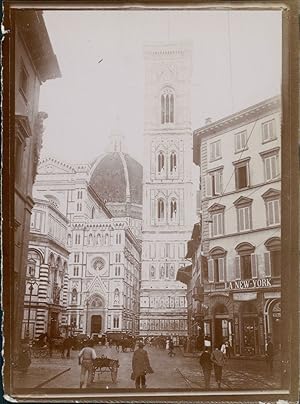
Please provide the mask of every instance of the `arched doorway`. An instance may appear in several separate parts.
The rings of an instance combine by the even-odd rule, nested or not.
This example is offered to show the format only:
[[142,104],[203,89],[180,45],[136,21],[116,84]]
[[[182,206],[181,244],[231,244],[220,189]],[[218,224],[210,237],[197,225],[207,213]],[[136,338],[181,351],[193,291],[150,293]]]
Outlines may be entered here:
[[99,334],[101,332],[102,328],[102,316],[100,315],[92,315],[91,318],[91,334],[95,333]]
[[241,315],[242,325],[241,323],[242,331],[242,354],[247,355],[257,355],[259,352],[258,326],[258,316],[256,307],[254,303],[250,302],[244,302],[241,307]]
[[269,313],[269,320],[270,332],[273,344],[276,351],[280,349],[281,343],[281,304],[279,300],[275,300],[270,306]]
[[219,303],[215,306],[214,311],[214,346],[216,346],[220,347],[223,342],[229,338],[229,318],[228,311],[225,305],[220,303]]

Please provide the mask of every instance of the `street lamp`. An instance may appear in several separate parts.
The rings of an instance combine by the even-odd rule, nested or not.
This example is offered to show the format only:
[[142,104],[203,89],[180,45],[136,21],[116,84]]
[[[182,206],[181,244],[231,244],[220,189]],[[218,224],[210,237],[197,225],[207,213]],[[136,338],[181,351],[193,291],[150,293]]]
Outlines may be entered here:
[[27,322],[26,337],[28,337],[29,339],[30,333],[29,329],[30,325],[30,317],[31,311],[32,295],[35,283],[36,285],[37,283],[34,276],[35,274],[35,268],[33,267],[29,267],[29,278],[27,281],[27,285],[29,285],[29,296],[28,315]]

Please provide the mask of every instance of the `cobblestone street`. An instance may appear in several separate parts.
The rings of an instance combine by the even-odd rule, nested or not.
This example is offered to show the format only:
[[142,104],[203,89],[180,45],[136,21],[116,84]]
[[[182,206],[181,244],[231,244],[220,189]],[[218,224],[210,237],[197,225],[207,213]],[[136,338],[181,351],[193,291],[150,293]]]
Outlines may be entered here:
[[[154,373],[147,376],[147,389],[204,389],[204,383],[203,374],[197,357],[185,357],[178,348],[175,357],[168,357],[168,351],[146,346]],[[51,358],[43,358],[39,359],[33,358],[32,363],[27,373],[15,372],[14,377],[14,389],[21,389],[25,388],[34,389],[74,389],[79,388],[80,367],[78,363],[78,351],[71,351],[71,359],[61,359],[57,353]],[[279,369],[275,362],[275,371],[273,375],[268,374],[265,361],[251,359],[247,360],[239,359],[229,359],[226,364],[223,373],[222,390],[266,390],[280,388]],[[115,348],[108,348],[97,346],[96,351],[98,356],[104,355],[112,359],[118,359],[120,364],[117,381],[114,385],[109,372],[96,374],[92,389],[131,389],[135,387],[134,382],[130,379],[131,369],[132,352],[117,352]],[[212,372],[211,383],[211,390],[217,390],[217,385]]]

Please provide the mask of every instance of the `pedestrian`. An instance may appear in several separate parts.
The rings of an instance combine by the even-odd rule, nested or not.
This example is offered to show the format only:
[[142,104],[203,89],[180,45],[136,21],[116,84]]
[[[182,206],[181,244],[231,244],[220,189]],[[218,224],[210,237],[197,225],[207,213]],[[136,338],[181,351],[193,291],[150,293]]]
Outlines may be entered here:
[[87,341],[86,345],[80,352],[78,356],[79,361],[79,365],[81,365],[80,382],[80,388],[82,388],[85,380],[86,374],[87,373],[88,374],[87,381],[87,387],[91,385],[92,381],[93,360],[95,360],[97,356],[95,350],[93,349],[93,345],[92,341]]
[[268,337],[267,341],[266,356],[266,360],[268,368],[268,369],[272,375],[273,372],[273,366],[274,352],[274,348],[273,344],[271,340],[271,337]]
[[225,342],[226,352],[226,357],[230,359],[231,357],[231,345],[229,341],[227,341]]
[[144,344],[140,341],[138,344],[138,349],[134,352],[132,360],[132,372],[131,379],[135,381],[136,389],[141,389],[139,388],[145,389],[146,387],[146,374],[149,373],[147,374],[153,373],[153,371],[150,365],[148,354],[143,348],[144,348]]
[[210,388],[210,382],[212,367],[211,355],[209,352],[209,348],[207,347],[205,347],[203,352],[200,357],[200,364],[202,368],[204,376],[205,388],[208,389]]
[[166,350],[169,350],[170,345],[170,341],[171,340],[167,339],[166,344]]
[[222,344],[221,345],[220,350],[225,356],[226,354],[226,346],[224,340]]
[[217,383],[219,388],[221,387],[222,374],[222,370],[225,363],[225,356],[217,346],[213,352],[212,351],[211,358],[212,363],[213,361],[214,367],[215,379]]
[[169,341],[169,356],[171,356],[171,357],[175,355],[174,350],[174,343],[172,339]]

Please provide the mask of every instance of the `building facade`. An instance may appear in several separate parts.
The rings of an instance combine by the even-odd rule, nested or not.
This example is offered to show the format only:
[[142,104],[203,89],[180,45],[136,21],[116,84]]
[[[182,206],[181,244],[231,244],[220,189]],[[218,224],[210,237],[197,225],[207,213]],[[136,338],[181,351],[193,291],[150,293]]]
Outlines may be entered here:
[[187,322],[186,318],[187,308],[185,285],[175,280],[178,267],[186,266],[185,255],[185,246],[193,222],[194,206],[194,199],[192,175],[192,138],[190,108],[192,57],[191,49],[188,44],[163,44],[152,46],[146,46],[144,51],[145,65],[145,114],[144,147],[143,208],[143,248],[140,311],[140,335],[175,335],[182,336],[187,334]]
[[107,332],[128,332],[136,334],[138,329],[141,246],[139,240],[141,236],[141,222],[142,166],[120,150],[115,150],[99,157],[91,164],[66,164],[51,158],[44,159],[39,166],[35,190],[37,194],[42,194],[56,203],[57,207],[68,218],[67,240],[67,248],[70,252],[68,267],[69,271],[69,284],[67,296],[67,314],[66,325],[75,333],[97,334]]
[[[264,355],[267,336],[271,335],[275,348],[280,348],[280,327],[281,267],[280,193],[281,187],[280,160],[281,130],[281,105],[279,97],[274,97],[235,114],[199,129],[194,132],[194,162],[200,166],[201,175],[202,225],[202,232],[199,256],[204,255],[207,259],[207,268],[202,267],[200,285],[204,286],[204,294],[201,300],[207,310],[202,310],[204,335],[215,346],[226,340],[230,341],[234,355]],[[194,266],[193,271],[199,270],[200,264]]]
[[69,280],[68,269],[68,262],[69,252],[66,245],[67,239],[68,221],[66,217],[58,210],[56,201],[45,198],[35,199],[31,217],[25,293],[24,306],[24,312],[22,332],[23,337],[28,335],[30,339],[35,338],[44,333],[48,333],[49,336],[54,337],[58,336],[63,328],[67,329],[67,304]]
[[40,86],[47,80],[60,77],[60,72],[56,57],[53,52],[41,11],[20,10],[15,13],[15,47],[14,52],[15,74],[15,92],[14,96],[15,102],[14,154],[13,159],[15,166],[12,170],[14,177],[14,260],[12,281],[13,299],[12,317],[14,320],[10,337],[12,339],[14,355],[18,355],[18,350],[22,326],[28,247],[30,227],[30,218],[34,202],[32,196],[32,189],[35,178],[40,151],[42,143],[43,121],[48,115],[38,111]]

